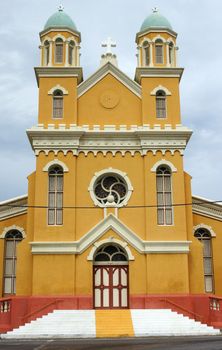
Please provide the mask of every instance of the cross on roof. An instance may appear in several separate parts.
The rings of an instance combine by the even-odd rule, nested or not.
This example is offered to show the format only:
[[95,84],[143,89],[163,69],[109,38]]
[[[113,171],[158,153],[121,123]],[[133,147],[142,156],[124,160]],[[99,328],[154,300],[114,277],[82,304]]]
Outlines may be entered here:
[[116,47],[116,42],[112,41],[111,37],[109,37],[102,43],[102,47],[106,47],[107,48],[106,53],[107,54],[112,54],[112,47]]
[[159,12],[159,11],[158,7],[153,7],[155,8],[152,8],[153,13],[155,13]]
[[64,9],[64,7],[61,3],[58,7],[58,11],[63,11]]

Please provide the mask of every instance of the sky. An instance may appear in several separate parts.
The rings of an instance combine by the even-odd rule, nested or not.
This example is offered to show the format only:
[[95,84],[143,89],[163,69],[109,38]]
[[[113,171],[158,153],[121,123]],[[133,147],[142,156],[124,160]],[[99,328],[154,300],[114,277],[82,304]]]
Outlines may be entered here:
[[[135,37],[144,19],[152,12],[152,8],[157,6],[159,10],[170,22],[173,28],[178,34],[177,44],[179,48],[179,66],[186,68],[180,85],[182,123],[192,129],[194,133],[187,147],[184,157],[185,170],[192,175],[192,193],[213,200],[222,200],[222,186],[221,182],[222,166],[222,98],[219,93],[221,89],[222,73],[221,69],[222,55],[221,35],[222,31],[222,0],[152,0],[148,1],[140,0],[63,0],[64,11],[71,16],[82,36],[81,51],[81,65],[86,79],[99,67],[100,57],[104,50],[100,44],[110,35],[117,44],[116,53],[118,58],[119,68],[133,79],[136,66],[136,50]],[[0,144],[0,159],[1,163],[0,180],[0,201],[22,195],[27,193],[27,177],[35,168],[35,157],[24,131],[37,123],[38,103],[38,91],[33,68],[39,65],[40,58],[39,43],[39,33],[50,15],[57,11],[57,7],[62,2],[55,0],[1,0],[0,17],[0,35],[1,39],[0,56],[0,115],[1,121]]]

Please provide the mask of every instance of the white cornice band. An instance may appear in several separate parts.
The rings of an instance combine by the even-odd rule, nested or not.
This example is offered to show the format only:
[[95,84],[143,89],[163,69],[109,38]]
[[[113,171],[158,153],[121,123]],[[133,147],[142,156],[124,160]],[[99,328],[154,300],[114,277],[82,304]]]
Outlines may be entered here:
[[110,152],[114,155],[119,152],[124,156],[126,152],[130,152],[133,156],[137,151],[142,155],[146,155],[148,151],[152,151],[154,155],[158,150],[164,154],[167,150],[173,154],[178,150],[182,155],[193,131],[179,124],[174,128],[169,124],[162,128],[157,124],[151,128],[149,124],[140,126],[132,125],[128,129],[125,124],[118,127],[114,125],[105,125],[103,130],[99,125],[94,125],[91,130],[88,125],[79,126],[72,124],[67,129],[65,124],[60,124],[57,129],[54,124],[49,124],[47,129],[41,124],[26,131],[33,149],[37,155],[42,151],[48,154],[51,150],[56,154],[61,151],[65,154],[70,151],[76,156],[82,152],[86,155],[91,152],[95,155],[101,151],[104,155]]

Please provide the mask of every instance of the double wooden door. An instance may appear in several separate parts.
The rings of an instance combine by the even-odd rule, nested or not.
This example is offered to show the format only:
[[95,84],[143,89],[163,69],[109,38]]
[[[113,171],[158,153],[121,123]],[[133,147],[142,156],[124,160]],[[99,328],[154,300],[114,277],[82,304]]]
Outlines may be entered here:
[[94,291],[94,308],[107,308],[111,309],[116,308],[128,308],[128,265],[104,265],[100,266],[93,266]]

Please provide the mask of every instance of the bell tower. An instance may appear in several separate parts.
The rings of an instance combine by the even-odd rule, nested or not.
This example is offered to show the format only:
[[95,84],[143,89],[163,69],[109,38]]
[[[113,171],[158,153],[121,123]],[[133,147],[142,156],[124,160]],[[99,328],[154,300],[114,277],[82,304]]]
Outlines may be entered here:
[[154,7],[153,13],[146,18],[136,36],[137,52],[137,66],[135,79],[142,87],[142,92],[144,96],[142,109],[143,117],[143,123],[153,125],[158,124],[164,127],[167,123],[174,127],[181,122],[180,114],[179,83],[183,72],[182,68],[177,67],[177,49],[176,42],[177,34],[173,29],[170,23],[165,17],[160,14],[158,9]]
[[65,13],[62,5],[60,5],[57,12],[50,16],[40,34],[40,66],[35,68],[36,77],[39,88],[39,109],[38,124],[44,124],[44,128],[51,124],[57,125],[62,124],[68,125],[77,123],[77,86],[82,80],[82,69],[80,66],[80,49],[81,35],[71,17]]

